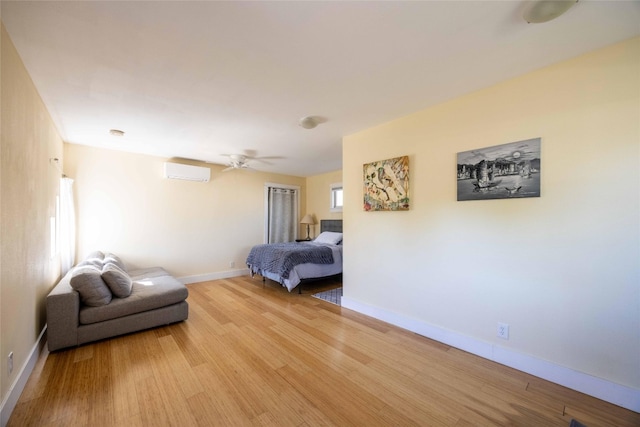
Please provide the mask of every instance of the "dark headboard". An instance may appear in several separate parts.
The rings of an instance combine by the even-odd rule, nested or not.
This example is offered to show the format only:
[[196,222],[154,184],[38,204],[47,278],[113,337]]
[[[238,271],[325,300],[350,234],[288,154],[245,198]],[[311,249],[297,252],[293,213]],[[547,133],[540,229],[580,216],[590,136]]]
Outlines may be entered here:
[[341,220],[320,220],[320,231],[343,232],[343,228],[342,226],[343,221]]

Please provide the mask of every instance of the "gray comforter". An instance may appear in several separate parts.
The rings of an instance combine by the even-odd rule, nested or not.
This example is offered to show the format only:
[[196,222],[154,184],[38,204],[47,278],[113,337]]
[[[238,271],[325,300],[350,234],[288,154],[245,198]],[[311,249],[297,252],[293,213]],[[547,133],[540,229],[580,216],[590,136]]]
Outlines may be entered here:
[[331,248],[320,245],[301,243],[275,243],[273,244],[263,244],[254,246],[249,253],[246,263],[250,269],[252,274],[257,273],[263,275],[263,272],[271,272],[276,274],[284,279],[288,278],[290,273],[294,266],[307,263],[322,264],[332,264],[334,261]]

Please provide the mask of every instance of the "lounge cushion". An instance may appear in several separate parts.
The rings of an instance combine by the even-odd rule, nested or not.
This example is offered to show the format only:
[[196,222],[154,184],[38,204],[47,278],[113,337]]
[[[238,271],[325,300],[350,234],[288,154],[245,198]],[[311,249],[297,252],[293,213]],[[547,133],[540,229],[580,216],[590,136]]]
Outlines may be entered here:
[[94,266],[100,269],[102,269],[104,262],[105,254],[100,251],[95,251],[88,254],[77,266],[82,266],[89,265]]
[[[169,275],[161,269],[148,269],[150,280],[145,280],[145,275],[135,276],[131,274],[133,280],[131,295],[126,298],[114,298],[109,305],[98,307],[85,306],[80,309],[79,319],[80,324],[89,324],[117,318],[178,303],[188,298],[188,290],[181,282]],[[164,272],[165,275],[155,275]]]
[[100,259],[100,260],[104,259],[105,255],[103,252],[99,251],[92,251],[94,252],[90,252],[85,258],[85,260],[96,259]]
[[106,283],[103,280],[101,276],[101,270],[94,266],[87,265],[76,267],[73,271],[70,281],[70,286],[80,294],[80,298],[83,303],[88,306],[97,307],[104,306],[110,303],[112,299],[112,294]]
[[161,267],[149,267],[147,268],[137,269],[129,271],[128,272],[133,281],[137,281],[151,279],[162,276],[169,276],[170,274],[165,270]]
[[129,275],[116,264],[112,263],[106,263],[103,267],[101,275],[103,279],[111,291],[113,295],[119,298],[126,298],[131,294],[132,288],[132,281]]
[[107,253],[104,257],[104,261],[103,259],[104,264],[108,264],[111,263],[116,265],[122,270],[126,272],[126,268],[124,262],[116,255],[111,253]]

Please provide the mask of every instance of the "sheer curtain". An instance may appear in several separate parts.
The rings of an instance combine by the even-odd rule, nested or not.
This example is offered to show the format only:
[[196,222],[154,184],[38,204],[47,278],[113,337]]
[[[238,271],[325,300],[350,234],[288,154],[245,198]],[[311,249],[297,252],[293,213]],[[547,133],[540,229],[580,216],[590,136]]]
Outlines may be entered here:
[[293,241],[296,237],[298,197],[298,191],[293,189],[269,187],[268,200],[268,243],[288,242]]
[[73,179],[66,177],[62,177],[60,183],[60,207],[59,230],[59,242],[61,266],[61,274],[64,275],[72,268],[75,260],[75,215],[73,197]]

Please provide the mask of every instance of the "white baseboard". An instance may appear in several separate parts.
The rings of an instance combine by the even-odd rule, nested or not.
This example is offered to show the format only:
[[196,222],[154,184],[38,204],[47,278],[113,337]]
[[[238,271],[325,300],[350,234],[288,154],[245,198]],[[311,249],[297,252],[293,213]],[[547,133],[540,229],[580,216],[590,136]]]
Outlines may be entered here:
[[0,426],[5,427],[8,423],[9,419],[18,401],[20,396],[24,389],[28,380],[36,365],[39,357],[46,344],[44,337],[46,329],[46,325],[45,325],[31,351],[28,357],[10,388],[0,407]]
[[561,366],[541,359],[473,338],[392,312],[343,296],[341,306],[394,325],[432,339],[504,365],[586,394],[636,412],[640,412],[640,390],[612,382]]
[[176,278],[185,285],[188,284],[202,282],[206,281],[222,279],[241,276],[244,275],[249,275],[249,268],[243,268],[241,269],[237,269],[205,274],[189,276],[185,276]]

